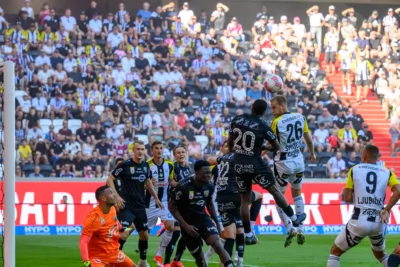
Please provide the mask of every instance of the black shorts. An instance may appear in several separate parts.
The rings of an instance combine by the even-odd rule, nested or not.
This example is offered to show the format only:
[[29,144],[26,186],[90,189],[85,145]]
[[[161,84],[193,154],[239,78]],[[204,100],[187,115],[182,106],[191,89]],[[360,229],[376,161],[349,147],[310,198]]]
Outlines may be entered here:
[[197,232],[199,233],[199,237],[195,238],[186,233],[184,229],[181,229],[182,238],[183,238],[188,249],[191,254],[193,255],[197,253],[201,252],[201,248],[203,243],[202,240],[206,241],[209,236],[214,235],[219,235],[217,228],[215,224],[209,216],[199,218],[199,223],[193,225],[198,229]]
[[216,199],[219,215],[220,213],[221,220],[223,227],[226,227],[234,223],[235,223],[236,227],[239,228],[243,228],[243,223],[240,214],[241,199],[239,194],[229,193],[228,192],[223,194],[218,194]]
[[335,63],[336,61],[336,52],[328,52],[326,53],[325,54],[325,62],[328,63]]
[[253,203],[254,203],[256,199],[255,200],[256,196],[254,192],[255,191],[252,191],[251,194],[251,198],[250,202]]
[[251,192],[252,188],[252,183],[253,181],[264,189],[266,190],[271,186],[275,184],[275,179],[273,174],[268,164],[264,162],[261,158],[253,158],[235,157],[235,167],[236,177],[240,193],[247,193]]
[[147,215],[145,209],[141,210],[134,210],[127,208],[124,209],[118,212],[118,218],[120,222],[123,227],[130,227],[132,223],[135,225],[135,229],[139,232],[142,231],[146,231],[148,230],[147,221]]
[[357,86],[370,86],[370,80],[357,80],[356,83]]

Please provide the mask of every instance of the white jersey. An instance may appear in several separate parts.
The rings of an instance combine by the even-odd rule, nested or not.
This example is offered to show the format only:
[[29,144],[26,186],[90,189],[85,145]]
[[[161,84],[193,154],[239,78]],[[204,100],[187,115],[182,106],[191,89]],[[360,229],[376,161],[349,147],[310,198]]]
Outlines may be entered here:
[[300,151],[303,143],[302,139],[304,134],[309,132],[307,121],[303,115],[299,113],[291,113],[287,112],[278,117],[273,120],[271,127],[276,136],[281,148],[281,150],[277,152],[274,158],[275,161],[279,161],[288,159],[292,159],[302,155]]
[[[154,187],[160,201],[164,204],[168,202],[168,190],[169,180],[174,178],[173,177],[174,171],[173,166],[173,162],[169,161],[170,160],[165,159],[161,165],[157,165],[153,160],[154,159],[149,159],[148,161],[152,175],[152,179],[153,177],[157,182],[157,183]],[[156,208],[156,205],[153,197],[149,196],[147,197],[150,198],[149,204],[149,208],[152,209],[152,208]]]
[[[348,178],[346,184],[346,188],[354,190],[354,206],[355,210],[354,215],[363,216],[362,210],[373,210],[377,211],[376,217],[378,221],[380,216],[377,216],[384,206],[384,199],[385,201],[387,187],[391,187],[399,183],[394,173],[384,167],[375,164],[365,163],[361,163],[351,168],[348,173]],[[371,214],[363,214],[366,215],[371,216]]]

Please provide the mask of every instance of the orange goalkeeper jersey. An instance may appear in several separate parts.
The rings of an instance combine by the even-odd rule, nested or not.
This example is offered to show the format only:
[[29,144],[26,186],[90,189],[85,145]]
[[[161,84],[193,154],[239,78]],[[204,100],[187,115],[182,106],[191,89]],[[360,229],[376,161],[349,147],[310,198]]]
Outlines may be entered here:
[[121,226],[117,218],[115,206],[114,208],[113,206],[108,214],[104,214],[100,208],[97,206],[91,211],[90,211],[85,220],[83,226],[82,235],[85,235],[91,237],[88,247],[89,258],[96,257],[106,257],[113,254],[118,253],[120,245],[118,241],[120,236],[119,233]]

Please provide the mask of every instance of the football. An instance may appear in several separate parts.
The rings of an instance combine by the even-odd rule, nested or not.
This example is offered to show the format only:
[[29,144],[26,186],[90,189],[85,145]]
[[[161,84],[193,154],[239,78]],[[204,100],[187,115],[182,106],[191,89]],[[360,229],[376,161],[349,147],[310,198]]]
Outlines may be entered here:
[[283,81],[281,77],[277,75],[273,74],[272,75],[268,75],[264,81],[264,87],[267,91],[271,93],[275,93],[282,89],[283,83]]

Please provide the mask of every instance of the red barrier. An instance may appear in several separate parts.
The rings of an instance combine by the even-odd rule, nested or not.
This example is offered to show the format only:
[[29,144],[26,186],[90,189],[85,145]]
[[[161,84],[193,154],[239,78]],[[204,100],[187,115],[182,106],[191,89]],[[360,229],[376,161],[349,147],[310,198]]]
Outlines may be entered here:
[[[28,182],[17,182],[16,187],[16,225],[80,225],[83,221],[87,213],[96,203],[94,192],[96,188],[104,184],[104,182]],[[327,225],[342,224],[347,222],[352,210],[351,205],[341,205],[341,199],[340,194],[344,185],[336,183],[305,183],[303,186],[303,195],[306,205],[305,210],[308,216],[306,224],[319,225]],[[253,188],[263,193],[263,206],[260,214],[258,223],[267,224],[263,219],[265,215],[272,215],[274,224],[280,224],[280,220],[272,198],[269,194],[257,187]],[[400,211],[398,205],[393,210],[391,218],[391,224],[400,224]],[[65,196],[67,200],[67,205],[61,204]],[[289,192],[287,193],[288,199],[293,203]]]

